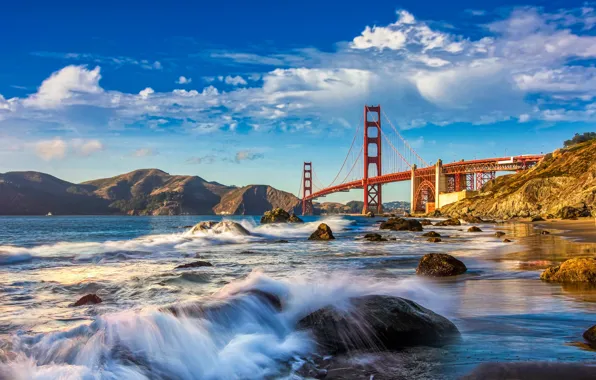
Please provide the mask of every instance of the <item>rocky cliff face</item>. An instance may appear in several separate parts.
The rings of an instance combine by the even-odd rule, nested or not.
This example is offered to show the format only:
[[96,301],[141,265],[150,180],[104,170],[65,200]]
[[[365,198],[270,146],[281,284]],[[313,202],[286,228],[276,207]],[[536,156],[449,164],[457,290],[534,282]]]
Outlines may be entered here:
[[484,187],[479,195],[441,208],[441,213],[452,216],[467,214],[500,218],[527,217],[536,215],[562,217],[585,216],[596,214],[596,139],[569,148],[561,149],[547,155],[540,163],[530,170],[511,175],[501,176],[490,182]]
[[218,214],[241,215],[258,215],[268,210],[276,208],[281,208],[291,213],[297,213],[301,212],[300,208],[301,202],[297,197],[290,193],[278,190],[270,186],[264,185],[250,185],[244,187],[235,189],[228,192],[223,195],[219,204],[214,207],[214,211]]

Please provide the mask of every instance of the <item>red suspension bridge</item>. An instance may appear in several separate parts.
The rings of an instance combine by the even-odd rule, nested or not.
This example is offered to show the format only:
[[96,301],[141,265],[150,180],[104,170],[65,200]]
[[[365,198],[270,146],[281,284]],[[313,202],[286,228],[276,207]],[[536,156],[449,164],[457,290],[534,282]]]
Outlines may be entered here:
[[[357,129],[347,154],[336,176],[328,185],[324,186],[316,175],[311,162],[304,162],[301,186],[303,215],[313,215],[313,200],[338,192],[346,192],[353,189],[364,189],[364,200],[363,215],[369,212],[382,213],[382,185],[394,182],[411,181],[411,212],[428,212],[471,195],[473,191],[481,189],[485,183],[495,178],[498,171],[515,172],[528,169],[540,161],[543,155],[529,155],[489,158],[443,164],[441,160],[432,165],[423,160],[401,135],[379,106],[364,106],[363,123]],[[382,122],[388,124],[389,128],[381,129]],[[381,149],[384,144],[390,148]]]

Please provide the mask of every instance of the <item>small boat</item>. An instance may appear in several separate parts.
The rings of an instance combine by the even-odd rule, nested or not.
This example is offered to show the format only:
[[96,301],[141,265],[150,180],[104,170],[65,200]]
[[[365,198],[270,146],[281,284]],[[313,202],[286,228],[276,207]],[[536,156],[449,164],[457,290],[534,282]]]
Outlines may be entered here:
[[48,216],[52,216],[54,215],[50,212],[49,212],[45,215]]

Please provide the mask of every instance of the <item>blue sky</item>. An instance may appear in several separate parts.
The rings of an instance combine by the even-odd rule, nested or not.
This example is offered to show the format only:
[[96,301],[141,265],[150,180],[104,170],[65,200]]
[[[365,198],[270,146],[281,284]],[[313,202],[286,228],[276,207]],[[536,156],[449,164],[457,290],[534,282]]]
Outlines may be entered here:
[[[348,1],[119,2],[28,2],[5,4],[0,15],[0,144],[0,172],[16,170],[43,171],[74,182],[114,175],[140,168],[156,167],[174,174],[192,174],[227,184],[243,185],[265,183],[296,194],[303,160],[312,161],[321,182],[331,181],[341,165],[360,120],[363,104],[380,104],[401,133],[427,162],[552,151],[576,132],[591,131],[596,112],[596,34],[596,12],[592,3],[568,1],[529,2],[489,1],[419,1],[380,1],[370,4]],[[407,183],[386,186],[384,200],[409,199]],[[360,199],[362,193],[337,194],[327,200]]]

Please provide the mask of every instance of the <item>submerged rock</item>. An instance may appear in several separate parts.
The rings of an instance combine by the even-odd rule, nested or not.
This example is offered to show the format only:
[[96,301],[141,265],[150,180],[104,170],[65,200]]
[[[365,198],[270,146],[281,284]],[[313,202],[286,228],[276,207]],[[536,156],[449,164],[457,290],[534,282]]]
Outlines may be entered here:
[[456,218],[452,218],[448,219],[435,223],[435,226],[457,226],[461,225],[461,222]]
[[468,270],[464,263],[449,254],[437,253],[431,253],[423,256],[420,261],[415,272],[419,275],[437,277],[451,276],[463,274]]
[[545,281],[562,282],[583,282],[596,283],[596,258],[573,258],[566,261],[559,265],[548,268],[542,273],[540,278]]
[[190,268],[205,267],[210,267],[214,266],[209,262],[205,261],[195,261],[195,262],[179,265],[174,268],[177,269]]
[[387,241],[387,239],[382,237],[380,234],[374,233],[370,233],[365,235],[364,234],[364,239],[369,240],[367,241],[380,242]]
[[431,225],[432,225],[432,222],[430,220],[426,219],[420,219],[419,221],[422,226]]
[[343,353],[354,350],[367,350],[376,351],[389,349],[393,350],[417,345],[440,346],[448,343],[455,337],[459,337],[459,332],[453,323],[444,317],[409,300],[397,297],[372,295],[354,298],[350,300],[350,307],[346,310],[329,306],[311,313],[298,322],[298,328],[311,330],[323,353],[334,354]]
[[495,234],[496,238],[497,236],[498,238],[503,236],[506,235],[504,232],[500,231],[496,231]]
[[468,227],[468,232],[482,232],[482,231],[479,227],[473,226],[469,228]]
[[428,242],[437,243],[442,241],[443,240],[439,237],[431,237],[427,239]]
[[504,239],[503,241],[504,243],[508,243],[513,242],[509,239]]
[[438,233],[434,231],[430,231],[421,235],[424,237],[440,237],[442,236]]
[[220,222],[213,221],[209,221],[201,222],[195,225],[190,231],[191,234],[204,233],[212,232],[216,234],[227,233],[232,233],[240,235],[250,235],[250,232],[240,224],[232,221],[225,220]]
[[419,221],[414,219],[395,218],[391,218],[386,221],[382,222],[379,229],[385,229],[397,231],[422,231],[423,227]]
[[276,208],[265,212],[260,221],[261,224],[274,223],[303,223],[303,220],[298,217],[294,214],[290,214],[282,208]]
[[332,232],[331,228],[326,224],[325,223],[321,223],[315,232],[313,232],[309,238],[309,240],[330,240],[335,239]]
[[585,331],[582,336],[591,346],[596,348],[596,324]]
[[72,305],[76,307],[91,304],[97,304],[102,302],[101,298],[95,294],[89,294],[82,297]]

